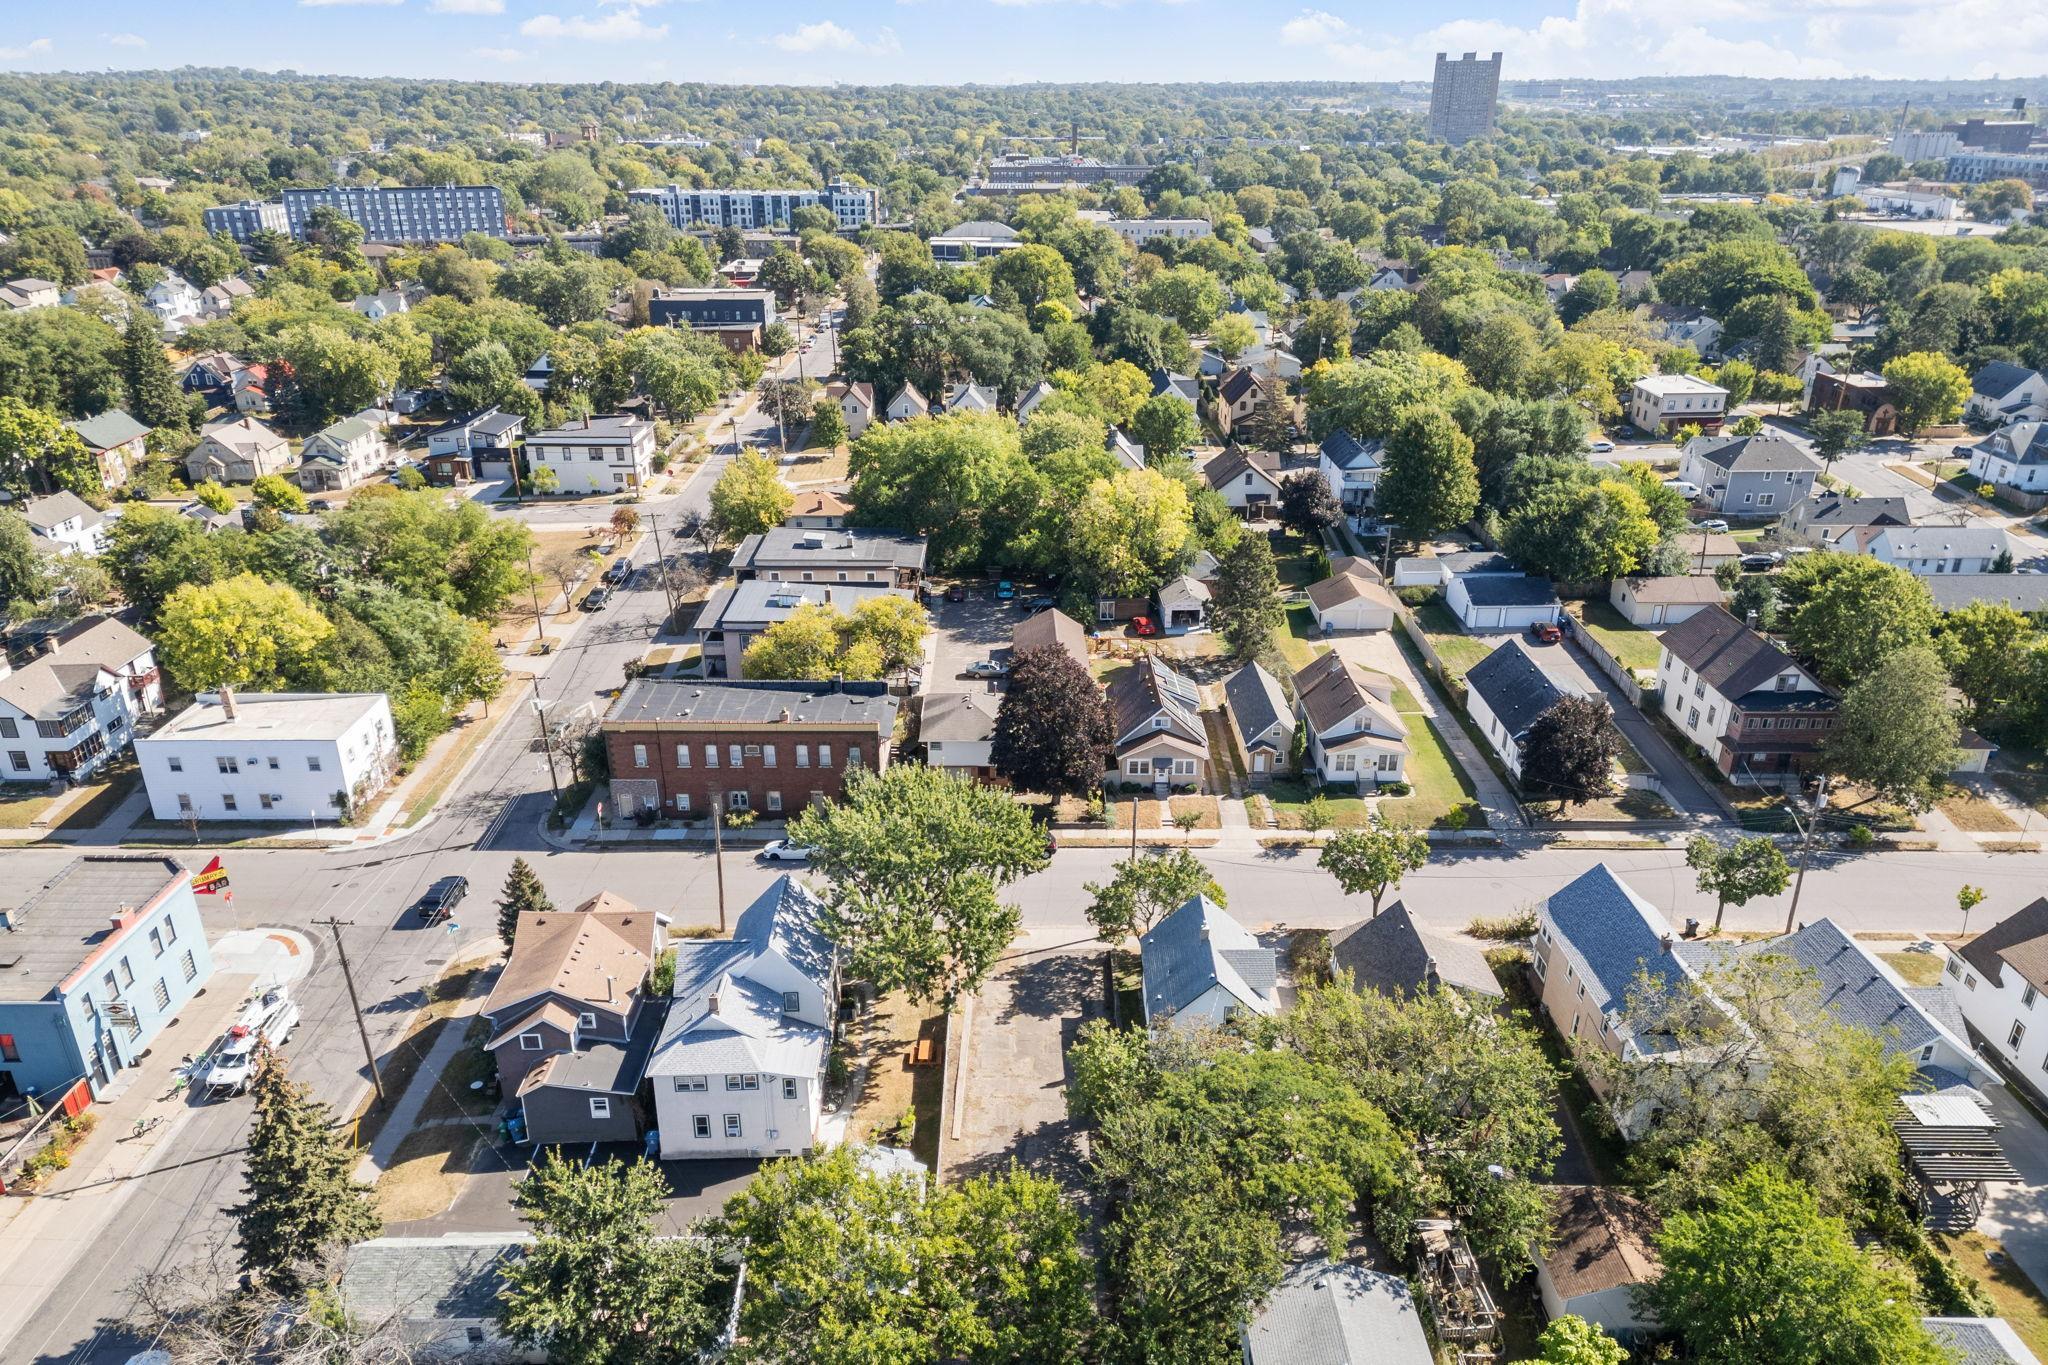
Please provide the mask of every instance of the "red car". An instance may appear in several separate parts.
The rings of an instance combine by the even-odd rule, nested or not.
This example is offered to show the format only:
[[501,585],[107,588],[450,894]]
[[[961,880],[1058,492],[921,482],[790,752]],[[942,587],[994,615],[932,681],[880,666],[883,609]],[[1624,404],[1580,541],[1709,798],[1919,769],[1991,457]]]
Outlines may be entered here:
[[946,601],[955,603],[967,601],[967,591],[965,585],[960,583],[955,583],[948,586],[945,595]]
[[1553,622],[1535,622],[1530,625],[1529,630],[1532,637],[1539,642],[1548,644],[1561,642],[1562,630]]
[[1144,616],[1132,617],[1130,624],[1134,634],[1141,637],[1150,637],[1159,634],[1158,627],[1151,618]]

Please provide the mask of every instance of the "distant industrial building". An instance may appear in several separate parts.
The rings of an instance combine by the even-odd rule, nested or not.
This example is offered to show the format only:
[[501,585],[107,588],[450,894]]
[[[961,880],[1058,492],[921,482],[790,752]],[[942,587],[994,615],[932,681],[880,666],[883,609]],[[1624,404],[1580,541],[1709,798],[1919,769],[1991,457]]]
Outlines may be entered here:
[[502,193],[496,186],[332,187],[321,189],[287,189],[282,192],[282,205],[292,237],[303,239],[316,209],[332,208],[362,228],[366,241],[379,243],[456,242],[471,232],[503,239],[507,231]]
[[881,208],[878,191],[834,180],[820,190],[697,189],[676,185],[630,190],[629,202],[650,204],[660,209],[669,223],[680,230],[697,226],[789,229],[793,211],[802,207],[821,207],[832,213],[840,231],[850,231],[869,227],[880,220]]
[[2048,153],[1959,152],[1948,159],[1947,172],[1950,180],[1968,183],[1980,183],[2005,179],[2019,179],[2037,187],[2048,187]]
[[226,235],[239,244],[246,244],[262,232],[288,233],[289,223],[282,203],[246,200],[235,204],[209,208],[203,211],[203,226],[209,234]]
[[1456,145],[1492,134],[1495,129],[1502,56],[1498,51],[1483,61],[1472,51],[1453,61],[1444,53],[1436,53],[1428,126],[1431,137]]

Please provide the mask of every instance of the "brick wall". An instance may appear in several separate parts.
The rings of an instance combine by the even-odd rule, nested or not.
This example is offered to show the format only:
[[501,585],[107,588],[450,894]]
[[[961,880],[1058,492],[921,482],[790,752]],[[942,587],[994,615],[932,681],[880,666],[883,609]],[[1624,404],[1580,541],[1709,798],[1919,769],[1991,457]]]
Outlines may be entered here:
[[[853,752],[858,748],[860,767],[887,766],[887,745],[874,726],[782,725],[707,728],[667,724],[605,731],[611,774],[615,781],[656,783],[664,813],[702,816],[709,812],[713,791],[723,794],[727,810],[738,809],[734,793],[746,793],[746,807],[765,817],[798,812],[814,795],[833,801],[841,795]],[[677,745],[688,746],[688,766],[678,763]],[[706,745],[715,747],[717,767],[707,763]],[[687,807],[678,807],[677,796],[688,796]]]

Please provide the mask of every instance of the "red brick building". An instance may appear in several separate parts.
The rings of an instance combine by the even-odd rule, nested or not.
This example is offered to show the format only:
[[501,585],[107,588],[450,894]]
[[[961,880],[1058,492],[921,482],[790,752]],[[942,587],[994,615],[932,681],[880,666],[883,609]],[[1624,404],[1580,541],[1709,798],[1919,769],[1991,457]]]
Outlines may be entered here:
[[810,801],[838,799],[852,770],[887,767],[899,706],[884,683],[639,679],[630,682],[601,724],[609,760],[612,801],[618,818],[631,818],[650,808],[672,817],[707,815],[714,803],[730,811],[751,810],[768,819],[795,813]]

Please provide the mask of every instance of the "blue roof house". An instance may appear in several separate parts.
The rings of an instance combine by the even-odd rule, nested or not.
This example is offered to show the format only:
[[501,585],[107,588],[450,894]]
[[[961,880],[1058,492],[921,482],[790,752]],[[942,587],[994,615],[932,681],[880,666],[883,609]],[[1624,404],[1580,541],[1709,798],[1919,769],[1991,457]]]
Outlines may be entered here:
[[1144,1012],[1147,1026],[1218,1026],[1242,1014],[1271,1015],[1277,1011],[1277,956],[1209,899],[1198,894],[1163,919],[1140,939]]

